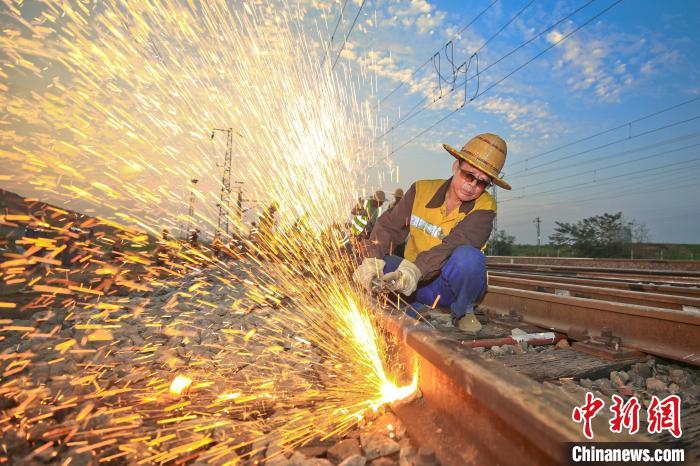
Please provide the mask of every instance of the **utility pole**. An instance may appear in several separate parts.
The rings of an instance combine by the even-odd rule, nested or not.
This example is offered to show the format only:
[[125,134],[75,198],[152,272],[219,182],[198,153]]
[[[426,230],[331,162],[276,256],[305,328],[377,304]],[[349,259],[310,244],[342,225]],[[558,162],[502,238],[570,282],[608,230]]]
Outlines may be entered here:
[[194,213],[195,193],[196,185],[199,180],[194,178],[190,180],[192,184],[190,195],[188,210],[187,226],[185,233],[185,240],[189,234],[190,228],[194,221]]
[[211,139],[213,140],[217,131],[226,133],[227,137],[221,184],[220,199],[218,206],[218,210],[217,229],[224,230],[228,236],[229,231],[227,209],[230,204],[231,186],[231,173],[233,134],[233,128],[222,129],[218,128],[213,128],[211,135]]
[[538,217],[532,221],[536,224],[537,238],[537,244],[538,254],[539,252],[541,243],[541,239],[540,230],[541,220],[539,216]]

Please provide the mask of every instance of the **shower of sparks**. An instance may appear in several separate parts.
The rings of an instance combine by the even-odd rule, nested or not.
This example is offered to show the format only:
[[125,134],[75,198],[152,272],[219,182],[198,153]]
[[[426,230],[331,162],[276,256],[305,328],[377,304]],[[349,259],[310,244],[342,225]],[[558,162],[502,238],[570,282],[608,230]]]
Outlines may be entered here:
[[[354,262],[341,248],[344,224],[374,150],[358,153],[358,147],[369,148],[376,122],[353,90],[365,76],[334,75],[328,66],[321,68],[322,20],[302,4],[279,2],[120,2],[3,0],[0,40],[0,157],[4,187],[24,190],[73,210],[100,213],[92,218],[30,200],[28,211],[0,214],[2,231],[31,230],[34,234],[19,235],[0,265],[3,293],[0,297],[0,396],[4,450],[49,461],[89,455],[103,462],[163,463],[173,461],[235,462],[260,456],[269,444],[285,448],[343,434],[373,411],[416,391],[416,368],[404,372],[366,298],[352,286],[349,274]],[[244,181],[246,207],[278,205],[279,226],[263,214],[257,234],[251,236],[233,197],[224,205],[231,228],[218,252],[170,238],[154,241],[166,227],[178,235],[188,223],[211,233],[216,226],[224,147],[210,137],[213,127],[234,129],[234,180]],[[186,214],[191,195],[195,201],[194,216]]]

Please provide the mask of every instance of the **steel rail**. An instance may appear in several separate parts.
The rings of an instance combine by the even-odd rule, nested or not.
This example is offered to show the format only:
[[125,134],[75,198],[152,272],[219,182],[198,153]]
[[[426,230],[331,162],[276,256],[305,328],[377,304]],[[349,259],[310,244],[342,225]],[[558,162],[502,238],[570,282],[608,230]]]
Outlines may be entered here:
[[577,339],[576,335],[600,336],[604,328],[611,329],[614,335],[620,338],[623,346],[635,350],[700,366],[700,314],[696,313],[565,296],[558,296],[545,293],[494,286],[489,286],[480,305],[484,309],[493,313],[509,314],[513,311],[517,312],[526,323],[568,334],[570,338]]
[[700,260],[672,260],[650,259],[579,258],[567,257],[547,257],[525,256],[489,256],[487,259],[487,264],[527,264],[550,265],[589,266],[612,268],[646,269],[669,270],[675,270],[686,271],[691,270],[700,271]]
[[534,274],[523,272],[514,272],[494,270],[489,270],[489,277],[499,276],[500,277],[511,277],[537,280],[542,279],[552,282],[568,284],[591,286],[651,293],[666,294],[674,296],[679,296],[700,297],[700,287],[682,286],[665,285],[642,283],[635,281],[616,279],[592,278],[586,278],[556,275],[544,273],[538,273]]
[[666,294],[632,291],[600,287],[569,284],[533,279],[515,278],[489,275],[489,285],[562,295],[563,294],[579,298],[600,300],[677,310],[681,311],[693,308],[700,312],[700,297],[679,296]]
[[608,273],[626,276],[646,276],[661,277],[684,278],[700,278],[700,271],[644,269],[624,268],[616,268],[577,266],[556,265],[542,264],[520,264],[498,263],[487,264],[490,268],[494,268],[516,270],[536,270],[577,273]]
[[[568,464],[568,452],[564,443],[585,441],[580,426],[570,420],[573,407],[581,402],[550,385],[543,385],[496,361],[487,359],[426,325],[409,318],[384,314],[383,327],[395,336],[399,347],[405,358],[418,361],[421,399],[410,403],[394,405],[392,409],[402,420],[411,439],[419,446],[427,445],[433,448],[441,465],[446,466],[490,464],[513,465],[534,464],[541,465]],[[649,441],[647,436],[621,437],[611,435],[605,421],[599,417],[593,419],[597,441]]]

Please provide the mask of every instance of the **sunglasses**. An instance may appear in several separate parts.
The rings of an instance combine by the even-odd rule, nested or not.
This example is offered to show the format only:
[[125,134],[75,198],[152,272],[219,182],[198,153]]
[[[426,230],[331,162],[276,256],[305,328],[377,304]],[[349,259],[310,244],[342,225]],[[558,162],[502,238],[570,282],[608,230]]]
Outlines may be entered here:
[[463,181],[468,182],[466,183],[473,184],[476,180],[476,186],[482,189],[488,188],[491,184],[491,180],[486,180],[480,179],[475,176],[471,173],[466,171],[460,167],[458,173]]

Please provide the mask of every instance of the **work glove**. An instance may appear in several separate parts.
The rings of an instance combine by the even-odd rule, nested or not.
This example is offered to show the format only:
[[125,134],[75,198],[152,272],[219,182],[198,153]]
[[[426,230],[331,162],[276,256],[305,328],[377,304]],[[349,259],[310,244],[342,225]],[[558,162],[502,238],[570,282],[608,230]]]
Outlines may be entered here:
[[389,283],[394,282],[391,286],[392,291],[398,292],[407,296],[411,295],[416,290],[418,282],[421,277],[421,273],[418,267],[411,261],[403,259],[396,270],[396,271],[385,274],[382,278],[382,282]]
[[371,290],[372,286],[372,281],[377,278],[382,276],[385,263],[385,261],[381,259],[371,258],[365,258],[359,267],[357,267],[353,273],[353,280],[367,290]]

